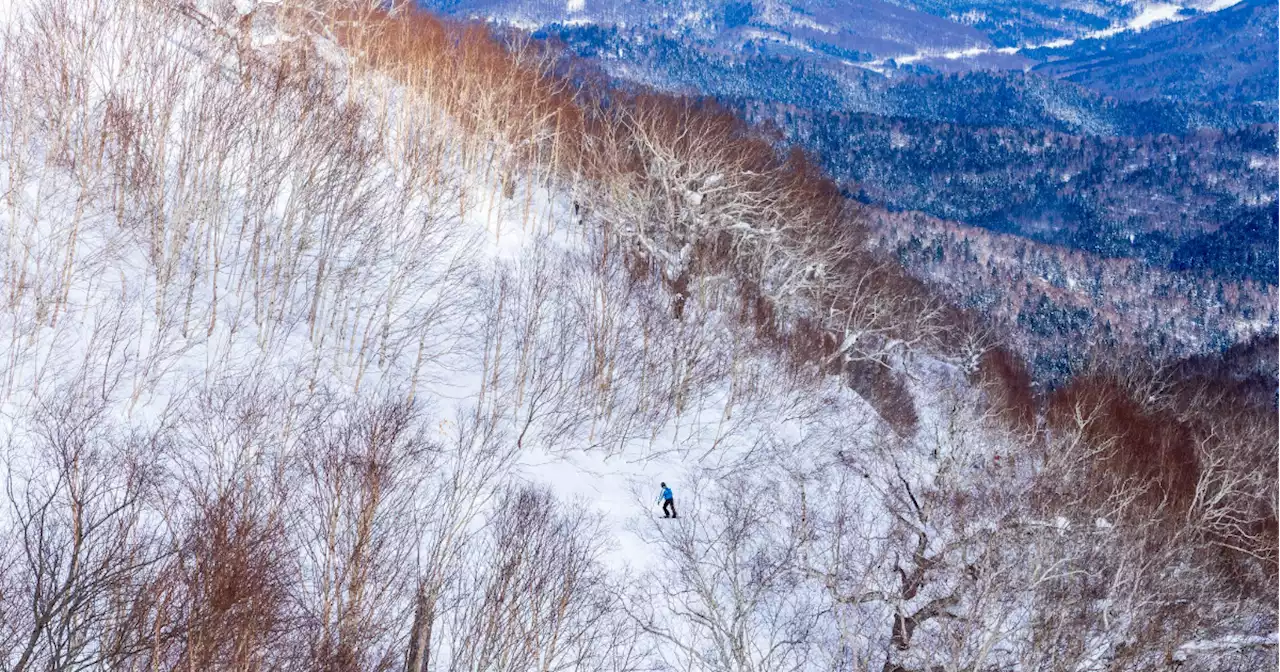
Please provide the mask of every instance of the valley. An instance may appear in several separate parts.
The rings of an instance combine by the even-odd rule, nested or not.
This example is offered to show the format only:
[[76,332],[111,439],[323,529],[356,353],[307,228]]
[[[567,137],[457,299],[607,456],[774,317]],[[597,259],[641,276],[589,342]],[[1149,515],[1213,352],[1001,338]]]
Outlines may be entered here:
[[[860,39],[896,53],[1075,38],[1144,16],[1137,5],[859,4],[874,21],[847,14],[853,3],[439,1],[436,13],[361,0],[21,0],[0,4],[0,672],[793,672],[1274,671],[1280,638],[1276,296],[1274,231],[1275,111],[1249,101],[1121,100],[1032,70],[937,73],[918,63],[876,74]],[[779,36],[786,25],[826,41]]]
[[[1097,259],[1134,259],[1146,267],[1179,273],[1184,289],[1203,279],[1195,294],[1214,295],[1216,283],[1247,281],[1274,287],[1277,276],[1277,173],[1275,159],[1277,116],[1276,7],[1260,0],[1233,3],[1097,7],[1098,15],[1041,5],[923,3],[886,10],[878,5],[838,3],[619,5],[598,2],[567,14],[559,5],[516,2],[463,3],[447,7],[451,13],[534,29],[533,36],[561,46],[565,67],[594,78],[593,67],[614,83],[711,98],[776,134],[780,143],[803,146],[864,205],[891,213],[910,211],[997,233],[1009,233]],[[1227,333],[1197,321],[1175,342],[1218,349]],[[1143,347],[1167,356],[1189,353],[1153,336]],[[1022,322],[1008,336],[1026,349],[1034,342]],[[1058,353],[1022,350],[1031,360]],[[975,274],[977,269],[954,268],[955,275]],[[885,44],[881,34],[907,41]],[[964,257],[951,257],[946,264],[965,264]]]

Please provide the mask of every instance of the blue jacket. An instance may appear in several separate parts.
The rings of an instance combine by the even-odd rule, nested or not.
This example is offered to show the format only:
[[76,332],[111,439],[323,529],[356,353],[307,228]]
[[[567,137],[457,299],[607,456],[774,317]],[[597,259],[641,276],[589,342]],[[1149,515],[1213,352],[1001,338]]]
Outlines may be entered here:
[[664,500],[673,500],[673,495],[671,489],[668,487],[662,488],[661,498]]

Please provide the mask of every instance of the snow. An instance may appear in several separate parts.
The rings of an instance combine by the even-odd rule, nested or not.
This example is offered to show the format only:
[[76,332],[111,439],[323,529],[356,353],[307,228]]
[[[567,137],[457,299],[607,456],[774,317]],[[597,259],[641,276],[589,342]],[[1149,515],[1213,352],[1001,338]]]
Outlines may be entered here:
[[827,34],[834,34],[840,31],[839,29],[819,22],[807,16],[796,13],[792,13],[787,16],[791,24],[798,27],[805,28]]
[[793,48],[810,53],[814,52],[814,48],[803,41],[794,39],[782,33],[754,28],[750,28],[742,31],[742,38],[745,40],[758,40],[778,43]]
[[[1140,32],[1156,25],[1183,20],[1182,6],[1168,3],[1143,4],[1137,15],[1123,22],[1116,23],[1103,29],[1089,32],[1077,37],[1054,40],[1024,48],[1063,48],[1082,40],[1108,38],[1124,32]],[[1217,9],[1224,8],[1231,5],[1225,5]]]
[[[742,545],[755,567],[798,538],[792,523],[822,518],[845,537],[825,529],[805,554],[832,543],[843,575],[833,578],[791,577],[771,587],[774,612],[794,616],[835,588],[869,595],[820,613],[812,637],[836,640],[835,631],[855,617],[888,626],[897,610],[918,608],[960,586],[972,545],[1003,531],[994,515],[959,520],[921,510],[915,499],[942,490],[983,495],[992,479],[1022,479],[1031,467],[1005,464],[1020,440],[990,421],[962,364],[892,343],[889,369],[902,380],[919,416],[915,431],[898,433],[842,378],[800,370],[715,301],[731,277],[697,277],[679,319],[659,278],[634,276],[608,253],[605,222],[578,213],[577,200],[590,185],[521,168],[511,139],[475,140],[428,97],[377,73],[361,72],[335,43],[312,37],[332,78],[312,98],[275,98],[275,88],[238,75],[237,51],[194,23],[154,26],[145,15],[112,15],[109,30],[169,30],[148,55],[172,66],[155,86],[178,92],[163,125],[151,135],[157,191],[112,182],[111,161],[70,163],[60,158],[53,123],[0,114],[12,142],[0,147],[0,184],[15,186],[0,205],[0,363],[0,433],[9,474],[36,469],[22,447],[37,444],[40,411],[67,391],[88,390],[103,403],[104,434],[146,437],[191,420],[167,467],[217,472],[234,462],[238,427],[202,435],[194,415],[222,415],[202,403],[227,394],[270,420],[248,445],[255,459],[297,452],[301,424],[339,425],[358,405],[412,398],[438,462],[413,492],[424,497],[479,471],[465,507],[475,516],[448,524],[481,529],[497,492],[516,483],[544,486],[583,519],[599,519],[605,569],[627,589],[659,590],[672,561],[659,544],[691,537],[708,550],[695,569],[723,561],[725,521],[740,513],[722,503],[743,502],[757,518]],[[145,59],[122,59],[107,38],[87,47],[88,61],[113,65],[87,84],[86,99],[68,108],[95,121],[116,105],[146,122],[157,105]],[[1030,591],[1010,590],[1008,612],[966,603],[1005,660],[1012,660],[1029,618]],[[845,642],[847,659],[868,663],[887,649],[887,626]],[[930,566],[929,582],[911,601],[890,599],[915,561]],[[732,176],[715,171],[683,198],[692,208],[705,204]],[[282,31],[255,27],[251,45],[263,50],[305,42]],[[658,482],[671,485],[681,519],[656,523]],[[1040,525],[1059,537],[1076,532],[1061,514]],[[431,156],[429,180],[409,170],[422,154]],[[916,636],[934,644],[950,634],[928,625]],[[738,227],[764,237],[777,234],[755,221]],[[243,123],[224,137],[218,122]],[[349,141],[346,155],[329,143]]]
[[[338,397],[362,398],[412,386],[419,403],[445,418],[484,407],[495,392],[488,389],[491,349],[477,328],[494,321],[492,291],[502,283],[518,292],[538,282],[554,282],[560,290],[547,305],[565,315],[622,291],[611,279],[581,276],[594,249],[572,215],[571,194],[522,181],[511,199],[501,196],[501,185],[454,154],[448,169],[461,188],[456,197],[421,213],[463,211],[463,216],[434,231],[414,230],[415,206],[402,219],[382,223],[382,239],[364,238],[355,227],[334,247],[329,274],[345,279],[314,296],[302,287],[279,286],[267,304],[243,293],[248,233],[209,231],[222,244],[222,270],[199,278],[188,302],[180,287],[162,284],[141,240],[117,225],[108,203],[93,201],[70,264],[68,299],[55,326],[45,316],[47,299],[29,293],[0,315],[0,355],[9,365],[0,406],[0,424],[10,437],[26,431],[24,419],[44,392],[72,383],[78,362],[107,367],[96,344],[103,326],[119,329],[136,366],[121,370],[111,416],[131,431],[152,431],[192,391],[233,381],[247,371],[288,397],[319,385]],[[720,380],[692,389],[684,413],[664,413],[640,432],[617,432],[601,409],[589,410],[552,443],[538,436],[538,424],[517,460],[512,478],[541,485],[600,514],[619,540],[609,564],[641,570],[653,560],[647,544],[629,530],[654,511],[649,504],[660,480],[673,485],[679,505],[697,474],[732,472],[760,459],[759,448],[767,444],[807,461],[799,444],[827,445],[804,426],[776,419],[803,400],[788,398],[729,413],[730,384]],[[55,168],[28,174],[17,209],[0,211],[0,227],[12,233],[6,259],[19,260],[28,248],[56,260],[76,206],[78,189]],[[392,118],[410,113],[411,102],[388,81],[368,80],[352,93]],[[820,425],[837,416],[864,418],[867,405],[845,387],[829,380],[825,396],[838,402],[803,412]],[[266,215],[279,226],[313,226],[296,218],[295,205],[309,196],[295,192],[295,180],[276,183]],[[210,213],[212,222],[234,223],[249,217],[248,195],[237,180],[216,185],[221,212]],[[392,133],[381,160],[363,178],[375,199],[394,198],[396,137]],[[693,326],[663,325],[671,334],[726,333],[727,316],[689,308]],[[394,298],[386,335],[376,337],[363,325],[369,311],[361,303]],[[300,248],[298,277],[313,277],[319,272],[317,248]],[[586,350],[581,342],[569,346],[566,370],[586,368]],[[780,366],[772,355],[751,355],[738,364],[768,371]],[[519,432],[520,405],[503,414],[501,432]],[[512,384],[519,362],[503,360],[500,385]],[[307,325],[313,297],[320,316],[333,330]],[[556,347],[549,326],[535,340],[534,350]],[[624,303],[615,319],[638,320],[638,305]],[[236,162],[252,167],[250,146],[242,146]],[[169,130],[175,142],[185,136],[182,119]],[[637,336],[624,334],[623,350],[640,346]],[[0,162],[0,178],[16,177]],[[507,324],[504,338],[520,338]],[[181,264],[199,263],[198,257],[182,257]],[[326,240],[318,227],[306,235]],[[39,206],[42,216],[24,214]],[[707,188],[724,178],[712,175]],[[279,40],[255,40],[261,47]]]
[[[883,73],[888,62],[892,61],[902,66],[930,60],[966,60],[989,54],[1016,54],[1023,51],[1047,48],[1065,48],[1081,40],[1103,39],[1127,32],[1141,32],[1157,25],[1184,20],[1189,16],[1183,12],[1184,5],[1160,2],[1140,4],[1140,9],[1135,16],[1102,29],[1087,32],[1081,35],[1010,47],[996,47],[992,45],[976,45],[962,49],[942,50],[926,48],[910,53],[882,57],[862,66],[871,70]],[[1241,0],[1215,0],[1202,10],[1211,13],[1234,6]]]
[[1182,644],[1171,656],[1172,660],[1179,663],[1185,662],[1193,656],[1208,654],[1219,654],[1230,651],[1235,651],[1252,647],[1275,647],[1280,640],[1280,632],[1264,636],[1229,635],[1213,639],[1195,640]]
[[925,49],[912,53],[878,59],[872,63],[876,65],[882,65],[890,59],[901,65],[910,65],[921,61],[938,59],[945,60],[960,60],[972,58],[982,55],[995,53],[1008,54],[1014,54],[1021,50],[1015,47],[996,47],[979,45],[962,49],[942,50]]

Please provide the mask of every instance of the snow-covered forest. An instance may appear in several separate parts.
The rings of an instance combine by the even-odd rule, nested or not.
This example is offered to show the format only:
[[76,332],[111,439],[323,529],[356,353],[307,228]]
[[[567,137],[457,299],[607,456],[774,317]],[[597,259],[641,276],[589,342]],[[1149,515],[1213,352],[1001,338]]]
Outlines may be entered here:
[[[1275,669],[1277,548],[1275,386],[1262,399],[1208,367],[1105,369],[1042,395],[989,328],[937,296],[866,245],[861,210],[800,153],[781,154],[714,103],[569,85],[545,47],[361,0],[21,0],[0,10],[0,672],[135,670],[697,670],[722,671]],[[663,520],[656,502],[660,481],[672,486],[679,518]]]

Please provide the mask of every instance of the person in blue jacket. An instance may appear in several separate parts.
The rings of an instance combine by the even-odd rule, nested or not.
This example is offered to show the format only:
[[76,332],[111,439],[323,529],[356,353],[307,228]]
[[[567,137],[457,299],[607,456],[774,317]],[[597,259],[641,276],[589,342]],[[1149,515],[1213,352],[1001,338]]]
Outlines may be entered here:
[[671,490],[664,481],[659,485],[662,489],[660,497],[662,501],[662,507],[664,514],[664,518],[678,518],[675,508],[673,494]]

